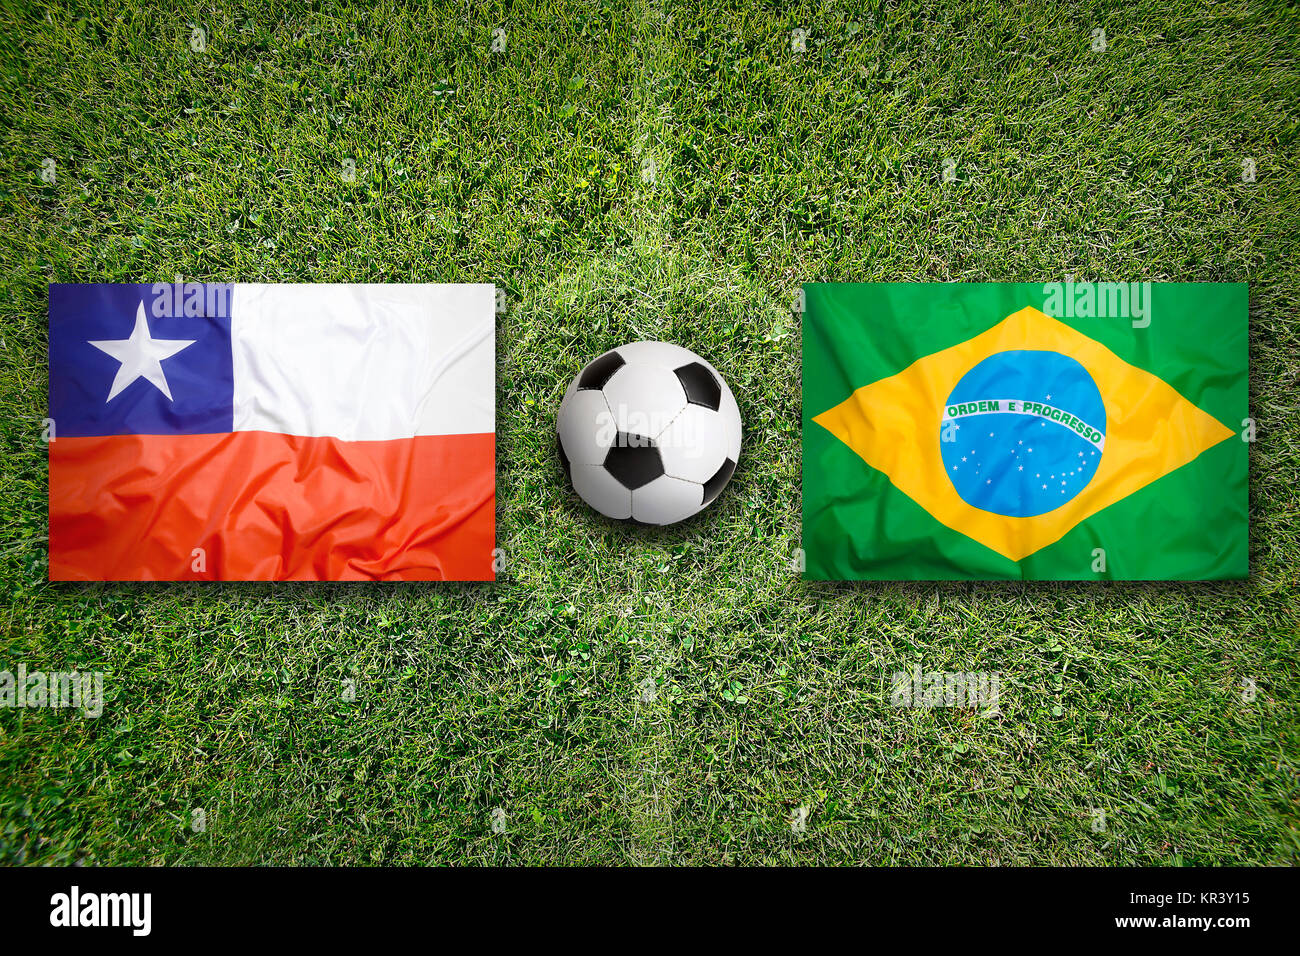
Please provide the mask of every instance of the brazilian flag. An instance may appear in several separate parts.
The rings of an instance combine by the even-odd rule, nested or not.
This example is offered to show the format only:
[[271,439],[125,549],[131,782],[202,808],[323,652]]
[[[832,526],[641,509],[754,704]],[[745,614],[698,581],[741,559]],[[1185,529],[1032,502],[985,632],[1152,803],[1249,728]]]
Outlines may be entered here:
[[804,285],[803,331],[803,546],[809,579],[1071,579],[1184,580],[1242,578],[1248,575],[1248,340],[1247,285],[1215,283],[892,283]]

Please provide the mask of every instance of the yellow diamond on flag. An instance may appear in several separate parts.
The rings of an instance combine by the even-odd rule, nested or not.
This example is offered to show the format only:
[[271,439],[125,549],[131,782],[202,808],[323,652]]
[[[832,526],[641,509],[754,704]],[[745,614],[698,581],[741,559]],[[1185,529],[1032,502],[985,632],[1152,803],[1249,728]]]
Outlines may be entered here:
[[[897,374],[858,388],[845,401],[813,418],[940,522],[1016,562],[1059,540],[1080,522],[1188,463],[1235,433],[1191,403],[1160,378],[1123,360],[1099,342],[1029,306],[969,340],[921,358]],[[1050,395],[1024,394],[1025,374],[1012,377],[1020,394],[997,394],[997,375],[977,375],[978,367],[990,359],[1035,368],[1035,356],[1048,356],[1056,365],[1077,363],[1094,384],[1101,403],[1091,413],[1075,411]],[[1070,432],[1072,458],[1034,459],[1034,429],[1019,428],[1010,447],[993,448],[994,430],[988,431],[989,442],[968,442],[964,437],[1007,415],[1023,416],[1022,422],[1043,429],[1044,445],[1065,429]],[[986,390],[974,401],[954,401],[955,388],[972,374]]]

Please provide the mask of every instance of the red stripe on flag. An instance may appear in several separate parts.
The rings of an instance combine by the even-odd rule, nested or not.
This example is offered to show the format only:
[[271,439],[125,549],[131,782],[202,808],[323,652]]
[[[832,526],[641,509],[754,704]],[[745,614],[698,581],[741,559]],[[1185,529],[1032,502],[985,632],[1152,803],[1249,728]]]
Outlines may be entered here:
[[[215,435],[60,437],[49,445],[49,575],[51,580],[492,580],[495,511],[494,434],[426,436],[400,440],[348,442],[326,437],[303,437],[251,431]],[[201,547],[206,568],[196,571]]]

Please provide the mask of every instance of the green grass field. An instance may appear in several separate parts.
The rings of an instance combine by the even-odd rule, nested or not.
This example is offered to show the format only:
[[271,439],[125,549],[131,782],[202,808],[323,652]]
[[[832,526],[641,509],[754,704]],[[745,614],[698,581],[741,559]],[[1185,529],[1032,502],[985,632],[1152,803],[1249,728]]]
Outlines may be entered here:
[[[0,863],[275,864],[1293,864],[1300,856],[1300,573],[1300,214],[1300,12],[1267,2],[995,3],[738,4],[709,14],[683,2],[404,5],[376,3],[48,5],[7,0],[0,8],[0,407],[0,668],[105,670],[108,701],[98,720],[62,711],[0,709]],[[65,586],[46,583],[46,285],[53,281],[164,281],[179,275],[200,280],[497,282],[509,295],[498,329],[498,536],[508,568],[493,586]],[[1058,280],[1247,280],[1251,284],[1251,398],[1260,436],[1251,453],[1251,580],[1223,585],[805,585],[790,564],[800,540],[800,329],[790,305],[801,281]],[[554,414],[569,377],[599,351],[636,338],[666,338],[701,352],[729,377],[748,429],[739,471],[716,506],[682,526],[660,532],[601,521],[567,487],[554,452]],[[926,669],[1001,673],[999,712],[892,708],[891,674],[918,664]]]

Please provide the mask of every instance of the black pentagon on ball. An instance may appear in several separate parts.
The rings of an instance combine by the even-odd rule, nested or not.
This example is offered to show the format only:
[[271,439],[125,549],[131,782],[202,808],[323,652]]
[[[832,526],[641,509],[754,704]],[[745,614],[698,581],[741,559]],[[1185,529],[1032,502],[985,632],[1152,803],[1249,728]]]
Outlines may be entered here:
[[616,351],[611,351],[594,360],[584,369],[579,380],[578,389],[597,390],[602,389],[616,371],[626,363],[620,354]]
[[703,504],[707,505],[715,499],[729,480],[734,472],[737,463],[728,458],[724,461],[715,474],[704,483]]
[[644,486],[664,474],[664,468],[659,450],[650,439],[637,435],[619,433],[612,447],[608,450],[604,463],[606,470],[625,487],[631,490]]
[[702,406],[716,411],[720,408],[721,385],[711,371],[700,362],[694,362],[673,370],[683,387],[689,403]]

